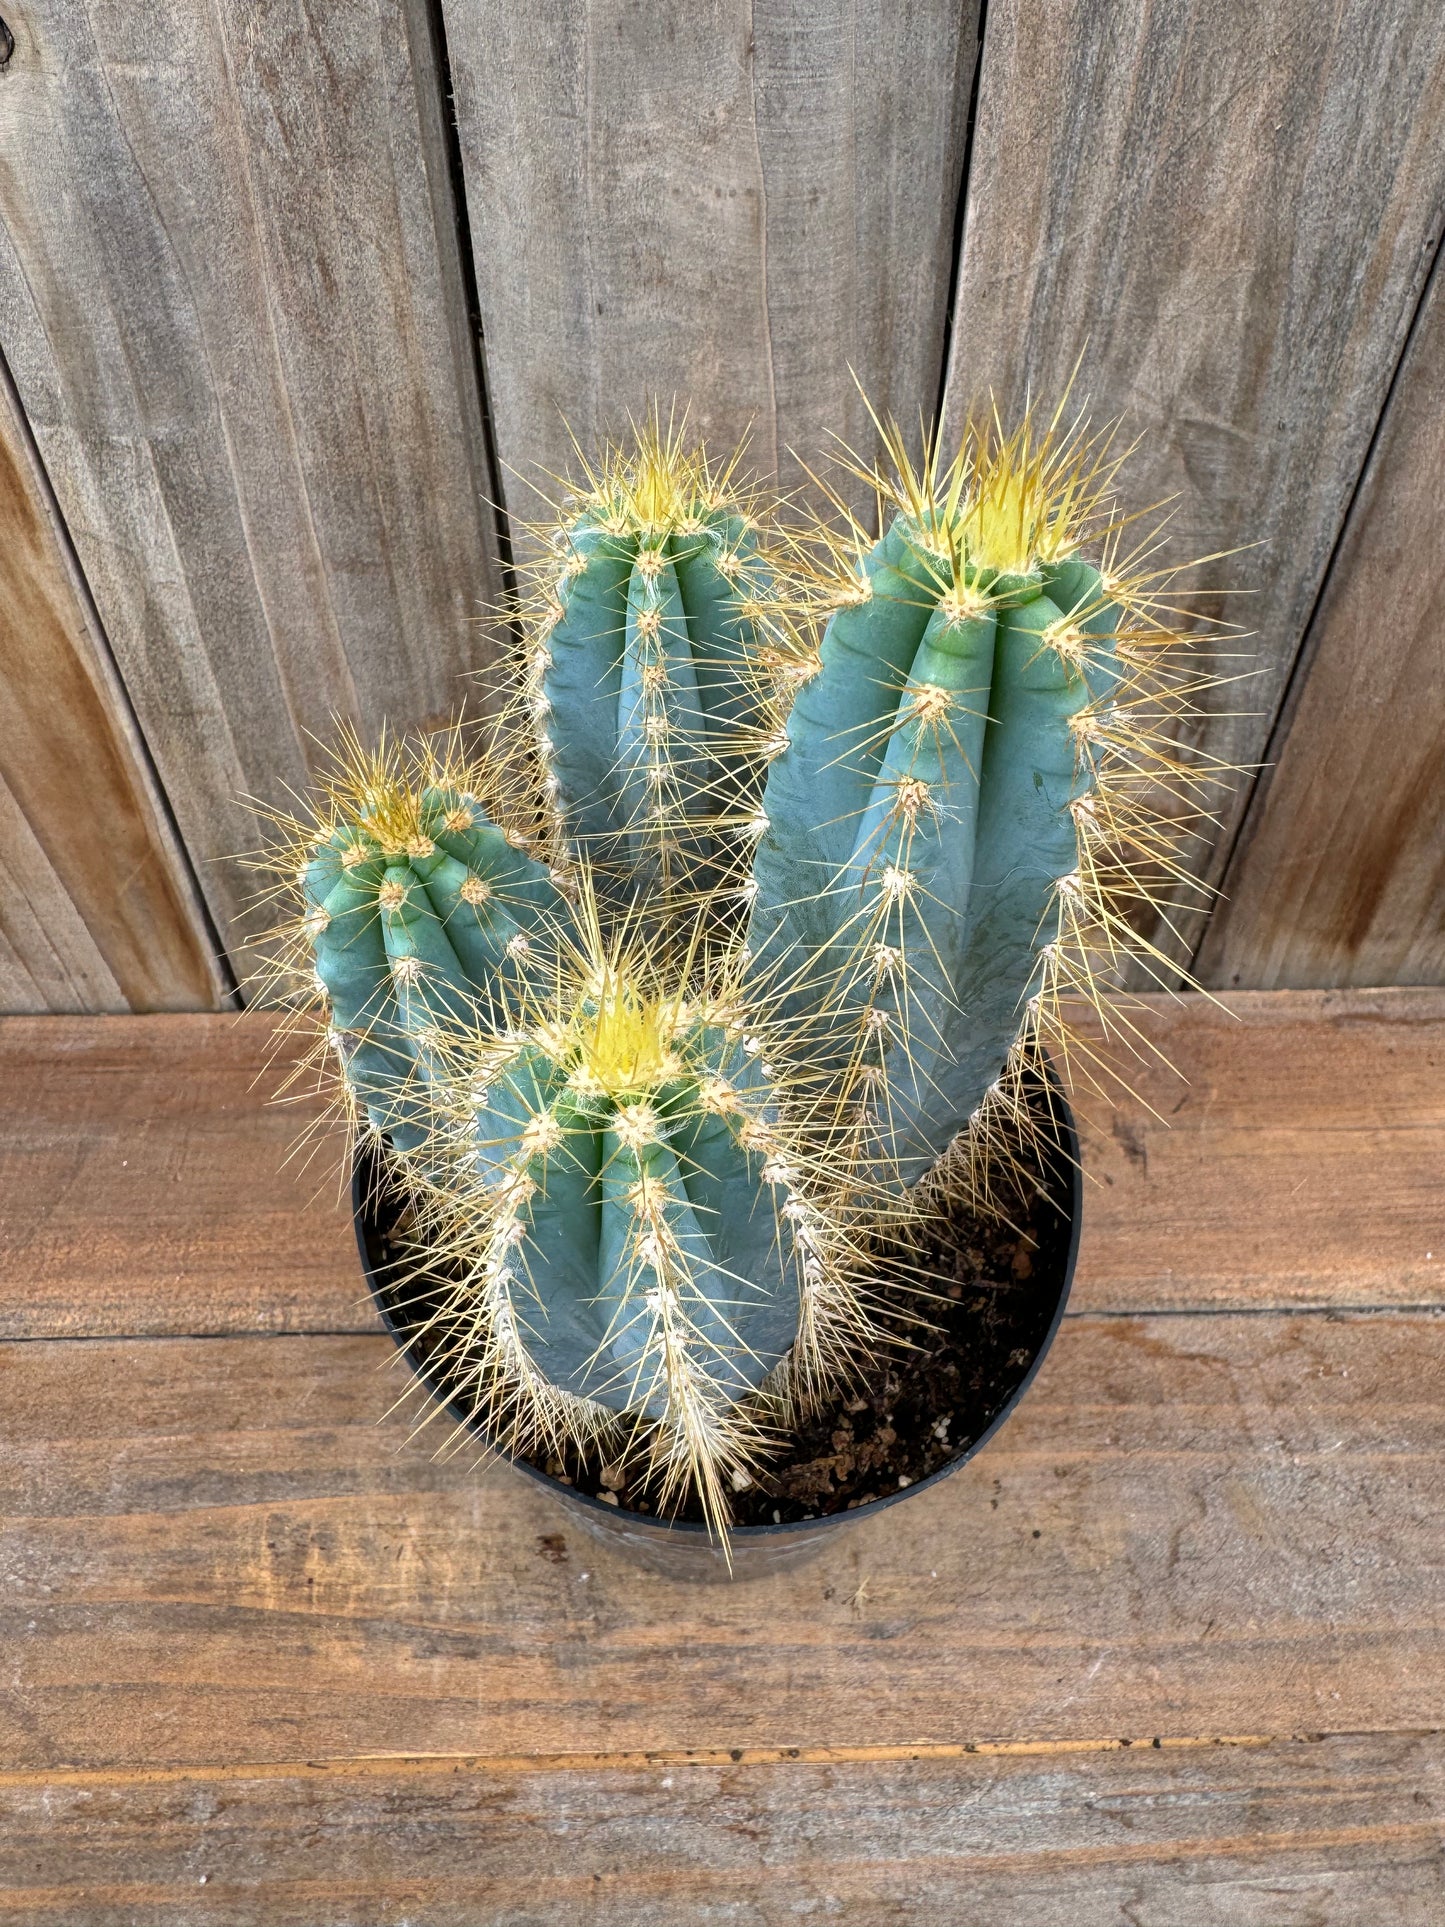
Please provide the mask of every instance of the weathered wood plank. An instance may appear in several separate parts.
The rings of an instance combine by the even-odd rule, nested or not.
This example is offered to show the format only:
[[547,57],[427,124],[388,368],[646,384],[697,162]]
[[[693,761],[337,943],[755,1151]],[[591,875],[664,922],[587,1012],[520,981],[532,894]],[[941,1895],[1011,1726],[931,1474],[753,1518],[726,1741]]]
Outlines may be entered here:
[[1277,765],[1262,774],[1200,956],[1201,980],[1218,986],[1445,982],[1445,521],[1441,517],[1438,478],[1445,469],[1445,278],[1437,268],[1296,675],[1292,713],[1282,719]]
[[399,1386],[382,1337],[8,1343],[0,1350],[0,1636],[8,1660],[0,1709],[0,1757],[15,1769],[432,1752],[515,1754],[616,1750],[1410,1730],[1445,1726],[1441,1452],[1445,1445],[1445,1318],[1307,1315],[1072,1319],[1000,1439],[949,1482],[835,1540],[813,1565],[761,1587],[676,1585],[582,1539],[562,1509],[507,1468],[437,1461],[391,1407]]
[[267,1102],[285,1077],[266,1063],[275,1039],[268,1018],[249,1015],[80,1021],[18,1018],[0,1021],[0,1082],[8,1094],[0,1136],[0,1334],[12,1336],[373,1328],[348,1216],[341,1211],[340,1143],[287,1160],[314,1109]]
[[[1374,993],[1229,995],[1221,1008],[1200,997],[1152,1001],[1146,1028],[1178,1071],[1143,1064],[1130,1074],[1136,1095],[1081,1120],[1087,1176],[1085,1234],[1073,1304],[1081,1310],[1132,1311],[1225,1307],[1437,1305],[1445,1301],[1445,1238],[1439,1179],[1445,1160],[1445,1000],[1426,990]],[[372,1330],[341,1192],[338,1143],[329,1139],[294,1176],[286,1157],[313,1111],[265,1102],[283,1076],[265,1065],[272,1038],[266,1019],[201,1018],[73,1021],[14,1019],[0,1022],[0,1082],[12,1097],[0,1119],[0,1337]]]
[[[1052,405],[1080,361],[1075,390],[1101,421],[1119,414],[1145,439],[1127,472],[1132,506],[1179,497],[1163,562],[1256,544],[1207,570],[1208,581],[1252,591],[1245,600],[1204,596],[1202,612],[1243,622],[1254,639],[1225,644],[1224,670],[1256,672],[1216,694],[1201,740],[1212,755],[1240,765],[1259,761],[1431,263],[1445,188],[1445,12],[1424,0],[1382,9],[1366,0],[1321,9],[1310,0],[1270,0],[1258,7],[998,0],[989,7],[947,394],[955,413],[991,387],[1010,410],[1030,392]],[[1226,833],[1205,867],[1213,877],[1248,793],[1242,785],[1224,807]],[[1405,637],[1371,626],[1371,654],[1403,652]]]
[[679,1920],[760,1927],[811,1914],[889,1924],[979,1921],[1006,1927],[1352,1927],[1387,1916],[1395,1927],[1435,1927],[1442,1899],[1445,1751],[1439,1735],[1366,1735],[1276,1745],[893,1761],[553,1765],[441,1759],[332,1762],[278,1769],[0,1778],[0,1921],[128,1927],[137,1920],[216,1927],[380,1927],[415,1919],[434,1927],[547,1927],[584,1918],[595,1927],[676,1927]]
[[0,79],[0,338],[165,789],[223,932],[232,943],[255,881],[234,858],[258,840],[241,795],[282,802],[284,784],[301,784],[333,714],[375,729],[435,719],[461,698],[458,678],[485,650],[472,618],[497,590],[471,349],[456,314],[454,241],[424,0],[385,0],[361,10],[337,0],[229,0],[201,9],[168,0],[38,0],[11,19],[16,48]]
[[1085,1228],[1074,1303],[1091,1310],[1441,1305],[1445,1294],[1445,997],[1437,990],[1231,994],[1221,997],[1149,998],[1142,1030],[1173,1067],[1119,1057],[1133,1091],[1114,1107],[1081,1098],[1092,1114],[1082,1133],[1086,1185]]
[[503,486],[514,515],[540,512],[526,481],[566,469],[571,452],[563,416],[586,449],[659,399],[665,411],[674,396],[719,452],[752,426],[754,464],[794,488],[804,479],[788,448],[816,463],[832,433],[869,447],[870,427],[851,370],[876,402],[911,420],[936,406],[962,145],[976,41],[977,2],[786,0],[762,9],[741,0],[715,0],[662,12],[632,0],[552,5],[543,35],[524,0],[444,0]]
[[222,995],[193,877],[174,836],[62,526],[12,385],[0,358],[0,993],[0,1010],[64,1012],[208,1008]]

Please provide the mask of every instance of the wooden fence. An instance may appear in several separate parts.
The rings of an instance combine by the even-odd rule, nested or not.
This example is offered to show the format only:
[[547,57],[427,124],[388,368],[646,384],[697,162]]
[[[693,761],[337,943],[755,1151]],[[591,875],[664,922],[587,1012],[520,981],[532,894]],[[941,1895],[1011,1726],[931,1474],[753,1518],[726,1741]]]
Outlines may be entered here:
[[1250,629],[1201,735],[1211,753],[1262,772],[1239,783],[1200,862],[1225,898],[1181,933],[1206,984],[1323,986],[1445,980],[1445,296],[1433,271],[1445,205],[1445,13],[1435,0],[1173,0],[695,0],[0,0],[0,1010],[204,1008],[230,995],[254,880],[239,857],[257,838],[243,801],[301,784],[334,715],[362,728],[441,721],[490,649],[485,624],[534,501],[528,477],[566,465],[566,420],[585,444],[654,398],[688,397],[696,426],[723,443],[751,426],[754,459],[789,485],[834,433],[866,450],[870,430],[851,370],[879,406],[911,421],[994,390],[1005,413],[1067,384],[1142,437],[1127,486],[1141,504],[1177,496],[1171,552],[1238,551],[1204,578],[1251,594],[1202,605]]

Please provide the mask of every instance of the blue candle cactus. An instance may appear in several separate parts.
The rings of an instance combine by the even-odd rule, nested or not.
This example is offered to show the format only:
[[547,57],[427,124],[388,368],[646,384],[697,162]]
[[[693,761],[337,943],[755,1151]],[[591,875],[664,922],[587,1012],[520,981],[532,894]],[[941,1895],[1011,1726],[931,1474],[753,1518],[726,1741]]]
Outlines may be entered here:
[[786,712],[790,637],[759,535],[767,507],[734,485],[738,456],[718,470],[654,414],[630,448],[609,450],[554,521],[531,531],[541,558],[529,568],[520,624],[529,639],[522,676],[509,691],[512,725],[538,755],[556,844],[585,858],[602,889],[688,912],[700,891],[743,879],[768,749]]
[[946,466],[931,449],[916,470],[889,428],[877,542],[846,518],[781,538],[703,459],[651,426],[632,449],[610,453],[550,536],[522,614],[525,658],[502,740],[478,763],[393,745],[371,758],[350,745],[313,821],[290,823],[283,873],[300,879],[294,950],[356,1122],[388,1137],[429,1251],[449,1266],[432,1336],[486,1430],[516,1451],[571,1442],[647,1456],[665,1509],[693,1490],[717,1526],[775,1433],[869,1350],[869,1242],[906,1236],[924,1213],[980,1196],[1029,1115],[1027,1081],[1061,1022],[1057,998],[1135,951],[1129,902],[1168,868],[1175,831],[1146,793],[1181,765],[1159,729],[1186,700],[1158,667],[1179,640],[1146,580],[1120,563],[1106,448],[1075,432],[1025,426],[1010,438],[976,427]]
[[[1078,553],[1110,471],[1097,445],[1078,433],[1033,439],[1028,423],[1007,441],[978,428],[945,469],[932,448],[916,472],[895,429],[883,429],[892,465],[874,476],[885,532],[874,543],[851,517],[814,533],[811,575],[827,626],[787,723],[787,748],[768,771],[750,941],[755,954],[797,981],[790,1015],[815,1031],[818,1052],[875,1055],[886,1068],[887,1108],[879,1155],[905,1186],[922,1176],[961,1132],[988,1139],[993,1111],[1018,1112],[1017,1074],[1036,1056],[1041,1005],[1066,981],[1087,989],[1096,979],[1091,954],[1101,933],[1121,942],[1128,871],[1100,876],[1100,785],[1116,828],[1124,793],[1106,755],[1163,633],[1141,604],[1143,585]],[[1146,756],[1153,776],[1171,759],[1160,745]],[[1141,799],[1129,796],[1137,844]]]

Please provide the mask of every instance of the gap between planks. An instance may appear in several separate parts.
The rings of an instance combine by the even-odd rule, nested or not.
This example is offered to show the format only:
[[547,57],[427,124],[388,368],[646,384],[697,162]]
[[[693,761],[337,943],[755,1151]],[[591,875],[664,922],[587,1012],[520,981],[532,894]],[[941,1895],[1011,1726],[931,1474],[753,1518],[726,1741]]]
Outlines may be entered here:
[[[1301,1304],[1283,1301],[1246,1307],[1206,1306],[1195,1308],[1164,1305],[1133,1308],[1065,1310],[1063,1317],[1066,1324],[1134,1321],[1147,1319],[1204,1320],[1319,1317],[1382,1320],[1404,1317],[1445,1317],[1445,1305],[1429,1302],[1381,1305],[1322,1302]],[[240,1340],[313,1340],[380,1337],[377,1318],[371,1317],[359,1325],[298,1329],[116,1333],[38,1333],[0,1336],[0,1348],[32,1345],[149,1344],[230,1342]]]
[[539,1754],[391,1753],[255,1762],[187,1762],[155,1766],[0,1770],[0,1788],[41,1785],[90,1787],[175,1784],[198,1778],[232,1781],[278,1780],[309,1774],[363,1778],[402,1775],[420,1779],[459,1772],[531,1774],[601,1771],[641,1771],[677,1767],[728,1769],[738,1766],[870,1765],[995,1757],[1051,1757],[1137,1751],[1192,1751],[1225,1748],[1257,1750],[1280,1745],[1320,1744],[1328,1740],[1379,1736],[1429,1738],[1438,1730],[1382,1728],[1369,1733],[1312,1731],[1288,1733],[996,1740],[848,1746],[795,1746],[552,1752]]

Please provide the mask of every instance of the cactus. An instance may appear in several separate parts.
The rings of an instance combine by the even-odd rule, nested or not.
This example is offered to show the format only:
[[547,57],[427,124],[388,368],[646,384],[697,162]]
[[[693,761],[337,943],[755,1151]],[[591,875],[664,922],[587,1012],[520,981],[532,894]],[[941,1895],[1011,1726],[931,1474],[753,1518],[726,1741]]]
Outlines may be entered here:
[[[1050,1037],[1063,1038],[1060,992],[1074,989],[1102,1003],[1101,979],[1129,956],[1154,954],[1130,925],[1131,910],[1183,875],[1175,856],[1180,814],[1152,808],[1146,790],[1196,792],[1211,774],[1183,762],[1164,725],[1189,706],[1160,668],[1183,639],[1163,620],[1151,580],[1119,560],[1119,529],[1104,502],[1116,463],[1080,424],[1060,433],[1057,419],[1040,437],[1029,420],[1010,438],[981,422],[945,468],[933,443],[915,470],[895,427],[878,424],[892,467],[862,472],[876,489],[885,533],[874,543],[850,516],[805,535],[818,606],[827,623],[787,724],[787,748],[768,771],[749,944],[755,956],[798,982],[789,1015],[814,1032],[814,1050],[853,1070],[870,1055],[882,1063],[880,1158],[893,1180],[912,1186],[949,1148],[986,1181],[1002,1127],[1024,1116],[1021,1085]],[[1080,553],[1091,534],[1101,547],[1097,562]]]
[[655,413],[629,446],[611,447],[553,522],[530,531],[539,554],[517,615],[528,640],[524,673],[512,702],[514,728],[538,755],[556,847],[584,853],[598,882],[658,911],[677,904],[686,912],[697,892],[745,874],[768,744],[777,738],[786,688],[787,631],[776,604],[771,566],[758,541],[761,504],[734,484],[740,453],[718,471]]
[[632,930],[604,936],[585,869],[579,900],[554,928],[548,965],[451,1049],[450,1105],[433,1132],[448,1173],[420,1202],[430,1244],[451,1254],[459,1280],[433,1314],[433,1332],[495,1435],[517,1448],[601,1436],[620,1454],[644,1445],[665,1507],[692,1488],[716,1523],[726,1519],[726,1489],[765,1449],[767,1424],[835,1375],[868,1329],[861,1293],[859,1229],[867,1203],[839,1144],[823,1155],[808,1127],[807,1072],[753,1026],[763,1014],[740,1001],[735,955],[676,971]]
[[434,1111],[428,1087],[439,1074],[438,1049],[443,1034],[465,1028],[526,966],[538,919],[554,893],[548,871],[493,825],[477,795],[482,779],[461,765],[454,744],[414,752],[385,741],[369,756],[352,736],[343,743],[310,820],[276,817],[285,841],[277,863],[297,880],[304,909],[281,967],[310,980],[326,1018],[324,1042],[345,1068],[339,1090],[354,1113],[408,1154],[424,1146]]
[[281,869],[300,889],[290,954],[355,1125],[387,1136],[412,1195],[421,1253],[450,1267],[432,1316],[434,1343],[489,1433],[521,1452],[559,1444],[646,1454],[666,1508],[695,1491],[715,1526],[777,1429],[845,1375],[873,1343],[868,1253],[966,1194],[982,1205],[1030,1117],[1028,1088],[1045,1048],[1067,1037],[1059,998],[1148,949],[1129,920],[1153,880],[1180,876],[1177,824],[1151,793],[1205,784],[1160,731],[1188,707],[1189,679],[1169,681],[1168,590],[1121,556],[1107,441],[1026,423],[1012,438],[978,425],[946,466],[932,444],[915,470],[895,429],[882,430],[892,468],[868,473],[883,512],[876,543],[847,517],[778,540],[769,559],[729,483],[653,423],[631,451],[610,453],[553,535],[526,608],[520,694],[487,756],[348,745],[312,819],[287,819]]
[[700,918],[682,954],[645,916],[607,917],[584,853],[568,869],[565,890],[485,813],[483,769],[396,744],[365,757],[353,743],[339,761],[312,823],[288,818],[283,874],[296,879],[304,908],[289,930],[292,963],[354,1126],[388,1140],[431,1258],[445,1254],[457,1280],[431,1314],[432,1338],[493,1435],[517,1450],[603,1440],[613,1455],[644,1450],[666,1505],[695,1490],[713,1522],[725,1522],[727,1485],[765,1453],[768,1431],[843,1371],[870,1331],[861,1279],[863,1238],[889,1215],[812,1095],[812,1074],[774,1031],[767,997],[744,987],[737,944],[714,944]]

